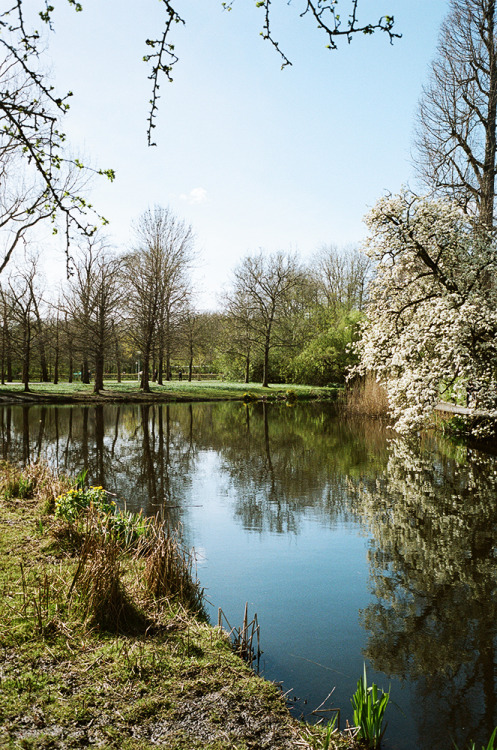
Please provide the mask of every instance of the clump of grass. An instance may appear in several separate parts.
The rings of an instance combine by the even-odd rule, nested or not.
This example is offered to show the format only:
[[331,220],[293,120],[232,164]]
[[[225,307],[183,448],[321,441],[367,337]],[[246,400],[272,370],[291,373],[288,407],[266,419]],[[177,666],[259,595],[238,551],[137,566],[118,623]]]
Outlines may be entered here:
[[375,750],[379,748],[387,726],[384,722],[385,713],[390,697],[390,691],[385,692],[377,687],[375,683],[368,687],[367,682],[366,668],[364,664],[363,677],[358,680],[357,689],[352,698],[353,716],[354,725],[359,728],[357,737],[365,743],[367,747]]
[[7,465],[2,473],[0,490],[5,500],[18,499],[28,499],[33,497],[35,486],[33,479],[28,473],[15,466]]
[[55,498],[64,491],[68,490],[71,485],[70,480],[63,476],[58,476],[48,467],[42,463],[33,463],[22,468],[3,462],[0,465],[0,495],[6,500],[27,500],[36,499],[44,514],[52,513],[55,506]]
[[69,591],[70,598],[74,590],[78,592],[84,615],[92,625],[113,632],[127,631],[141,624],[144,618],[133,604],[121,581],[121,566],[122,548],[117,538],[109,533],[104,518],[96,509],[92,509],[87,516],[87,528],[79,555],[79,561]]
[[55,516],[65,523],[55,532],[60,542],[66,540],[80,558],[71,589],[79,593],[85,617],[98,627],[116,631],[134,627],[140,620],[138,609],[133,605],[121,582],[120,563],[123,554],[128,554],[130,564],[140,560],[147,597],[152,597],[154,601],[174,599],[192,611],[203,614],[203,592],[193,574],[194,557],[183,549],[177,533],[171,533],[167,525],[154,518],[144,518],[141,513],[132,513],[118,509],[115,500],[100,486],[84,488],[80,485],[73,487],[56,499]]
[[375,374],[368,373],[363,379],[359,379],[350,384],[346,390],[341,406],[342,410],[347,414],[360,415],[379,418],[386,418],[389,413],[389,407],[387,394],[385,389],[376,379]]
[[203,614],[203,606],[204,592],[194,574],[195,559],[193,554],[184,549],[180,542],[178,532],[172,534],[166,522],[161,522],[156,518],[150,522],[137,553],[145,557],[144,581],[147,590],[156,600],[163,599],[176,598],[191,610]]

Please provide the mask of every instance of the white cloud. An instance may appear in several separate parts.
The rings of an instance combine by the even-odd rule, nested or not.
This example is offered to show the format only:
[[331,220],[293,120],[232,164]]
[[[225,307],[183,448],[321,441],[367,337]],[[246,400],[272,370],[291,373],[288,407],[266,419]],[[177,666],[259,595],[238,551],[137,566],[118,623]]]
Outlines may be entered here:
[[197,187],[192,189],[188,194],[180,193],[180,199],[186,201],[190,204],[198,204],[203,203],[207,201],[207,190],[201,187]]

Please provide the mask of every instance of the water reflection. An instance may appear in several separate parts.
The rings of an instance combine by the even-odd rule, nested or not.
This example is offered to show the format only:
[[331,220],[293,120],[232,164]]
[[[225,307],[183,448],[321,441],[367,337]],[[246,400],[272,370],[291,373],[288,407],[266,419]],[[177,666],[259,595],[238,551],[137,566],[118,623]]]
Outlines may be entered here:
[[[470,449],[454,448],[430,435],[414,443],[391,439],[379,424],[340,422],[327,406],[223,403],[78,407],[4,407],[0,413],[3,458],[23,462],[43,459],[72,476],[86,469],[91,482],[104,485],[125,500],[129,509],[168,515],[174,523],[182,520],[187,538],[204,546],[208,564],[202,572],[218,605],[253,598],[269,630],[274,621],[276,635],[265,633],[269,678],[290,680],[314,708],[330,690],[330,674],[337,683],[336,705],[347,706],[364,658],[394,686],[394,699],[405,713],[391,716],[388,748],[440,750],[451,747],[452,737],[461,747],[471,738],[483,743],[497,722],[495,691],[496,605],[497,459]],[[361,543],[366,538],[367,555],[361,560]],[[289,658],[298,652],[301,665]],[[298,606],[305,593],[306,606]]]
[[411,444],[398,440],[392,443],[386,472],[373,488],[359,485],[356,496],[357,508],[368,520],[372,534],[369,553],[374,599],[363,611],[363,625],[371,633],[365,653],[376,668],[384,673],[417,683],[415,703],[420,737],[432,737],[432,747],[447,747],[447,734],[458,738],[458,744],[478,737],[483,741],[490,736],[497,720],[495,693],[497,572],[495,543],[497,528],[497,465],[495,457],[468,450],[443,451],[433,438]]

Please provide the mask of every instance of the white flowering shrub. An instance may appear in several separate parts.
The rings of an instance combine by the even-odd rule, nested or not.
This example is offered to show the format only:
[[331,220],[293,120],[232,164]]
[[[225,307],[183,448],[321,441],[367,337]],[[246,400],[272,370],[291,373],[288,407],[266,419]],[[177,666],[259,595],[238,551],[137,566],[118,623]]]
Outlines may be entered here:
[[370,289],[370,300],[357,349],[360,356],[360,364],[353,372],[373,371],[387,389],[390,407],[399,431],[404,432],[421,427],[446,391],[463,396],[472,385],[478,383],[478,407],[488,410],[496,410],[497,318],[497,295],[495,281],[497,249],[492,237],[474,226],[469,218],[454,204],[448,201],[420,198],[405,191],[401,195],[381,198],[366,219],[370,233],[363,249],[376,265],[376,275]]

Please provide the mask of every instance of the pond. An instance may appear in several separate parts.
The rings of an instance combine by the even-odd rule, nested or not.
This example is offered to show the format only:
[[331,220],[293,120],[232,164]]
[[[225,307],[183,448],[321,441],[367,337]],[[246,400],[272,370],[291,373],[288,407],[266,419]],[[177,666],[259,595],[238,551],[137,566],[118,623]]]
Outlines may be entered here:
[[2,407],[0,418],[3,458],[18,461],[42,459],[70,475],[87,468],[89,480],[116,493],[129,509],[155,513],[162,508],[181,527],[187,544],[196,548],[199,577],[208,597],[208,611],[214,623],[220,606],[232,624],[241,625],[245,601],[261,625],[261,672],[288,692],[296,716],[309,716],[334,689],[325,706],[342,708],[342,722],[351,717],[350,698],[366,662],[369,678],[392,693],[384,747],[397,750],[449,750],[455,741],[462,750],[471,737],[482,745],[497,722],[496,688],[497,520],[497,458],[472,448],[456,447],[436,436],[424,435],[410,441],[400,440],[376,423],[341,421],[327,404],[283,404],[199,403],[155,406],[40,407]]

